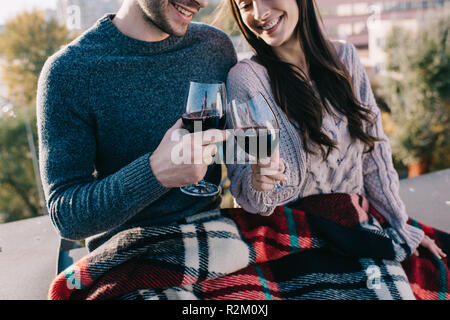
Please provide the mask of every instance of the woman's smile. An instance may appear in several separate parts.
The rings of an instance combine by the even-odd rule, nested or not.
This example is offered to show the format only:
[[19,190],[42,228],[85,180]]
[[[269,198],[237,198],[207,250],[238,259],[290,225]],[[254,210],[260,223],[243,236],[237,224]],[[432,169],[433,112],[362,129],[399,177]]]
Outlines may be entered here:
[[242,1],[236,0],[243,22],[250,30],[253,34],[265,42],[270,46],[275,47],[279,47],[287,43],[296,38],[296,29],[299,19],[299,9],[295,0],[268,0]]
[[277,30],[283,19],[284,15],[282,15],[277,18],[273,19],[261,26],[257,27],[258,28],[260,29],[262,33],[271,34]]

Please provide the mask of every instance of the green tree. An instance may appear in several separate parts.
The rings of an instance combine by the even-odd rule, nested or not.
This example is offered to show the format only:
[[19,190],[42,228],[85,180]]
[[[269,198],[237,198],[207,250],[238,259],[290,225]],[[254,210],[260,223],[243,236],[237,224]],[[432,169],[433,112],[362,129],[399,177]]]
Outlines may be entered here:
[[44,12],[37,10],[29,12],[25,11],[6,23],[3,31],[0,35],[0,53],[4,61],[1,66],[2,67],[3,81],[9,90],[8,100],[12,102],[16,107],[20,106],[27,107],[35,105],[35,101],[37,82],[40,72],[47,58],[62,46],[71,40],[71,35],[65,26],[58,24],[56,20],[46,18]]
[[30,149],[28,146],[24,117],[18,117],[10,118],[2,117],[0,121],[0,213],[3,213],[0,217],[1,222],[6,222],[36,216],[41,214],[40,200],[35,181]]
[[416,33],[397,27],[393,29],[386,43],[387,64],[388,76],[380,81],[380,93],[386,100],[392,111],[392,118],[394,125],[394,129],[390,137],[394,156],[410,168],[410,176],[414,176],[413,169],[420,168],[419,173],[426,173],[433,165],[435,169],[450,167],[450,39],[449,35],[450,25],[450,15],[446,13],[426,20]]
[[37,144],[36,112],[35,110],[37,83],[40,72],[47,58],[65,44],[69,42],[73,37],[65,26],[60,25],[53,19],[48,19],[43,12],[36,10],[21,13],[6,23],[0,35],[0,63],[2,82],[7,88],[7,94],[4,98],[12,104],[16,117],[8,117],[0,111],[0,220],[9,221],[30,217],[42,214],[42,207],[39,178],[36,166],[36,155],[33,149]]

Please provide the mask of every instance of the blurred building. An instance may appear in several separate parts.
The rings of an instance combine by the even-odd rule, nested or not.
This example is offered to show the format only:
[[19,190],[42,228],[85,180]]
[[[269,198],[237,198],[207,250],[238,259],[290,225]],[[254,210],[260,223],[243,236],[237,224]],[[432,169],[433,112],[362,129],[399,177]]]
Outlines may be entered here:
[[368,67],[372,68],[374,73],[378,73],[385,69],[386,55],[384,48],[385,42],[387,38],[392,30],[394,26],[409,30],[409,32],[414,33],[417,31],[420,25],[420,20],[414,19],[406,19],[402,20],[374,20],[368,24],[369,34],[369,46],[367,64]]
[[100,18],[106,13],[115,13],[119,8],[123,0],[58,0],[57,7],[57,18],[59,22],[65,24],[71,30],[75,30],[84,31],[90,27]]
[[340,39],[344,39],[352,43],[359,48],[368,48],[369,40],[369,35],[367,23],[376,19],[384,21],[415,20],[421,20],[428,11],[439,9],[450,4],[450,0],[429,0],[425,1],[413,0],[381,0],[375,1],[365,0],[315,0],[318,6],[322,16],[328,34],[331,38]]
[[315,0],[318,6],[328,35],[331,39],[339,39],[349,41],[358,48],[358,52],[363,64],[367,67],[369,73],[375,73],[383,69],[385,56],[383,51],[383,47],[386,38],[394,25],[406,27],[412,31],[416,30],[426,15],[436,10],[440,11],[444,8],[450,7],[450,0],[429,0],[425,1],[413,0],[380,0],[376,1],[370,0]]

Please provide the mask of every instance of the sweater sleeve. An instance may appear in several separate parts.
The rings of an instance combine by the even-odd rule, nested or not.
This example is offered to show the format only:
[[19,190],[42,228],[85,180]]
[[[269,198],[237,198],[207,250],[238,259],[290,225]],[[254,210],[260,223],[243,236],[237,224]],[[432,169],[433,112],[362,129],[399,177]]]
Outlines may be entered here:
[[40,172],[47,206],[52,222],[62,237],[72,239],[82,239],[117,227],[159,198],[169,190],[162,186],[152,173],[149,162],[150,152],[141,156],[111,175],[98,181],[93,177],[97,149],[96,142],[96,123],[89,111],[88,87],[85,80],[87,72],[81,72],[77,66],[70,66],[53,57],[48,60],[43,69],[38,84],[37,107],[37,123],[38,127]]
[[[259,191],[254,188],[251,179],[251,169],[250,164],[231,164],[227,160],[227,171],[231,183],[230,190],[239,205],[248,212],[264,215],[269,215],[273,213],[275,207],[266,206],[263,201],[266,196],[269,196],[273,202],[283,204],[289,202],[292,198],[294,191],[297,197],[300,190],[288,191],[275,194],[271,191]],[[262,93],[269,102],[271,108],[276,108],[269,94],[261,83],[252,69],[246,62],[240,62],[231,69],[228,75],[227,84],[228,97],[230,102],[234,99],[242,102],[252,98],[258,93]],[[299,178],[300,170],[296,168],[300,165],[300,161],[295,161],[296,158],[292,155],[294,151],[290,149],[292,140],[287,131],[280,132],[280,139],[279,143],[280,149],[280,156],[283,160],[286,166],[285,172],[288,180],[280,185],[299,185]],[[233,154],[238,152],[234,143],[230,143],[235,147]]]
[[365,193],[369,201],[389,222],[413,251],[418,247],[424,235],[423,231],[417,228],[407,224],[408,217],[405,206],[399,195],[399,177],[393,165],[391,149],[389,141],[383,130],[381,118],[381,113],[375,101],[368,77],[365,70],[360,61],[355,48],[352,44],[348,44],[352,63],[352,75],[356,93],[361,103],[365,106],[369,107],[374,114],[374,123],[372,127],[368,128],[368,133],[382,140],[375,142],[374,151],[363,154],[363,177]]

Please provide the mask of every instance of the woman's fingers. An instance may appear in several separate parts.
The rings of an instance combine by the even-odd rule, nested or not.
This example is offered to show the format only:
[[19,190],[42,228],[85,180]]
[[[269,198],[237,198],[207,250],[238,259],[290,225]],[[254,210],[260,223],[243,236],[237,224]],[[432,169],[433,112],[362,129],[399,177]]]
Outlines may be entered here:
[[422,246],[426,248],[433,254],[440,259],[442,259],[446,257],[446,255],[442,250],[435,242],[434,240],[427,236],[426,235],[421,243]]
[[432,246],[430,249],[431,252],[437,257],[441,259],[443,257],[442,254],[437,246]]
[[271,184],[276,184],[287,179],[286,175],[279,173],[279,174],[268,176],[259,174],[255,174],[255,178],[257,182]]
[[270,183],[274,184],[278,183],[282,181],[286,181],[287,177],[281,170],[277,169],[272,170],[269,172],[262,170],[261,169],[258,165],[252,164],[251,167],[252,171],[252,175],[254,175],[257,181],[259,181],[263,183]]
[[252,169],[252,171],[264,174],[265,175],[269,175],[273,172],[275,173],[279,172],[283,173],[285,169],[285,167],[284,163],[282,159],[280,159],[276,161],[264,162],[260,162],[263,160],[260,160],[257,164],[253,164],[251,165]]
[[441,259],[446,257],[446,255],[442,250],[441,248],[436,245],[433,246],[435,247],[433,247],[436,253],[434,254],[436,255],[441,258]]
[[252,175],[252,184],[255,190],[256,189],[258,191],[269,191],[273,189],[274,188],[274,184],[270,183],[266,183],[258,181],[255,176],[256,175]]
[[268,159],[259,160],[257,164],[251,164],[252,176],[252,183],[255,189],[261,191],[269,191],[273,189],[275,185],[283,181],[287,181],[287,177],[284,173],[285,167],[283,160],[279,158],[278,153],[275,156]]
[[261,183],[254,186],[256,190],[261,191],[271,191],[274,187],[274,185],[273,184],[269,184]]

